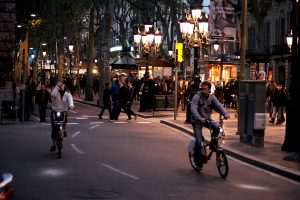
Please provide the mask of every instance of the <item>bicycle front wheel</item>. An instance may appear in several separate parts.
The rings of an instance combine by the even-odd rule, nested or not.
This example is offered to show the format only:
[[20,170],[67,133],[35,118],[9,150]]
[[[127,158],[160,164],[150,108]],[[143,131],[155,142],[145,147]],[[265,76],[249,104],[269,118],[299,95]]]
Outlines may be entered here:
[[229,170],[228,161],[226,155],[223,150],[218,150],[216,153],[216,163],[218,170],[218,171],[220,175],[223,179],[227,179],[226,178],[228,175]]
[[195,171],[199,171],[199,169],[196,164],[194,160],[194,158],[193,154],[189,152],[188,154],[190,163],[192,167]]

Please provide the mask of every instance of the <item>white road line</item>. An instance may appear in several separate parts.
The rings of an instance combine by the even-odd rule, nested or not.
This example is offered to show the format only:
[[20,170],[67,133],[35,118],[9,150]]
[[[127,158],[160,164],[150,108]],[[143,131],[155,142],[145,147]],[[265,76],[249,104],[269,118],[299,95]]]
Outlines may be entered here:
[[80,123],[71,123],[69,122],[66,124],[71,125],[75,125]]
[[72,148],[78,153],[80,154],[84,154],[84,152],[78,149],[75,144],[71,144]]
[[123,175],[133,179],[135,180],[139,180],[139,178],[135,176],[122,171],[111,166],[107,164],[103,163],[102,164],[103,166],[108,168]]
[[73,110],[69,110],[69,112],[76,113],[77,113],[77,112]]
[[73,138],[74,138],[79,134],[81,133],[79,132],[77,132],[73,134],[72,137]]
[[104,122],[97,121],[95,122],[88,122],[91,124],[102,124]]
[[300,186],[300,183],[291,179],[284,177],[269,171],[263,169],[250,164],[246,163],[242,161],[232,157],[228,155],[227,156],[228,158],[237,162],[241,164],[257,170],[258,171],[264,172],[272,176],[286,181]]
[[115,122],[117,121],[114,122],[112,123],[123,124],[128,122]]
[[141,122],[136,122],[142,124],[148,124],[152,122],[144,121],[139,121]]
[[100,126],[101,125],[96,125],[91,127],[88,129],[93,129]]
[[89,118],[83,117],[76,117],[78,118],[74,118],[78,120],[84,119],[85,120]]

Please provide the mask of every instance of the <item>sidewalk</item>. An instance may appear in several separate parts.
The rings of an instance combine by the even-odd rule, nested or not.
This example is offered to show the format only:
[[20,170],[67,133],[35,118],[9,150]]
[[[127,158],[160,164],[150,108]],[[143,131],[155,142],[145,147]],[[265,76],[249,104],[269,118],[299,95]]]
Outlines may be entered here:
[[[265,132],[264,143],[264,147],[255,147],[241,143],[240,143],[238,134],[236,136],[238,120],[235,116],[235,110],[229,110],[231,118],[224,122],[224,128],[226,135],[224,142],[222,146],[227,154],[237,159],[269,171],[300,182],[300,159],[299,154],[285,152],[281,151],[281,146],[284,142],[285,130],[285,123],[280,125],[276,125],[268,123],[269,119],[267,116],[267,126]],[[185,119],[185,112],[179,111],[175,121],[174,118],[174,111],[165,111],[145,112],[138,112],[139,102],[134,102],[133,109],[141,118],[151,118],[152,121],[158,122],[169,126],[184,132],[193,136],[192,125],[184,123]],[[82,96],[74,95],[74,99],[75,101],[95,106],[97,106],[97,97],[96,95],[93,101],[84,101],[84,94],[80,94]],[[208,139],[210,138],[209,131],[204,128],[204,137]],[[217,119],[218,115],[214,113],[211,118]]]

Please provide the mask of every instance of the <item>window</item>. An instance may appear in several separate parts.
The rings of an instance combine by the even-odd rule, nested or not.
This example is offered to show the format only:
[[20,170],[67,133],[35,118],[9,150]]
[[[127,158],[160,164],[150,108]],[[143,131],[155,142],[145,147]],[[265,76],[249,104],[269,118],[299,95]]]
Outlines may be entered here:
[[270,21],[267,21],[265,25],[265,46],[266,48],[270,48],[271,34],[271,25]]
[[275,19],[275,28],[274,32],[275,36],[275,43],[276,45],[279,44],[279,40],[280,36],[279,37],[280,31],[279,33],[280,28],[279,30],[280,24],[279,19]]
[[256,36],[256,30],[254,25],[252,24],[248,29],[248,49],[250,50],[254,50],[256,47],[256,39],[255,34]]
[[285,36],[287,32],[285,26],[285,16],[283,11],[281,11],[280,14],[280,34],[279,43],[282,44],[286,43],[285,40],[286,42]]

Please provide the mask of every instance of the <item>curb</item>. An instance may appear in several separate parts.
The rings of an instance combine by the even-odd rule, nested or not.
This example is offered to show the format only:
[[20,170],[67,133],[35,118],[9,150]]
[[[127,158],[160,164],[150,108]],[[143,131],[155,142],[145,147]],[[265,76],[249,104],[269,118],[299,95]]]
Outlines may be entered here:
[[73,97],[73,101],[80,103],[86,104],[91,106],[100,107],[98,108],[102,107],[97,105],[96,104],[84,101],[75,99]]
[[[232,157],[241,161],[257,167],[281,176],[291,179],[295,181],[300,182],[300,173],[298,172],[270,162],[256,158],[250,155],[243,154],[234,150],[229,147],[222,148],[225,150],[226,154]],[[187,129],[177,125],[164,120],[160,120],[160,123],[171,127],[183,132],[192,136],[194,136],[193,132]],[[74,101],[85,104],[97,107],[102,107],[95,105],[95,104],[83,101],[74,99]],[[139,117],[146,118],[152,118],[152,116],[146,116],[139,114],[138,115]]]
[[[259,159],[249,155],[243,154],[234,150],[229,147],[222,147],[222,149],[224,149],[226,154],[243,162],[253,165],[257,167],[268,171],[279,175],[293,180],[299,182],[300,182],[300,173],[298,172],[270,162],[263,160]],[[160,120],[160,123],[171,127],[193,136],[194,136],[193,132],[192,132],[185,128],[181,127],[177,125],[164,120]]]

